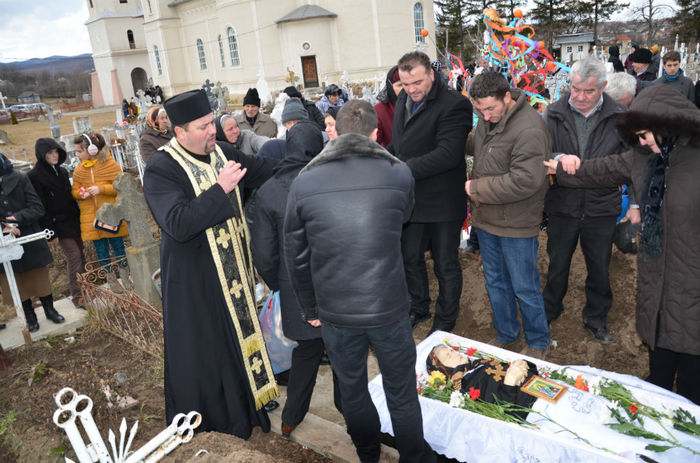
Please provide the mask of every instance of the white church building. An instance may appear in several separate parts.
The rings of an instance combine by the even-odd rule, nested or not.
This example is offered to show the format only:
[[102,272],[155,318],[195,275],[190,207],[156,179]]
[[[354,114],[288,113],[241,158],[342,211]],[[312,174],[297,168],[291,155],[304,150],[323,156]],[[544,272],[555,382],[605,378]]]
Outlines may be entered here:
[[[150,84],[160,85],[167,97],[191,89],[200,88],[205,81],[220,82],[234,94],[242,94],[262,76],[273,90],[282,90],[293,76],[295,85],[305,88],[315,88],[327,83],[339,83],[344,72],[350,81],[369,80],[384,74],[404,53],[420,48],[435,59],[435,48],[431,38],[435,32],[433,0],[95,0],[87,0],[90,16],[86,23],[92,43],[95,72],[92,77],[94,106],[119,104]],[[429,30],[429,38],[421,36],[421,29]]]

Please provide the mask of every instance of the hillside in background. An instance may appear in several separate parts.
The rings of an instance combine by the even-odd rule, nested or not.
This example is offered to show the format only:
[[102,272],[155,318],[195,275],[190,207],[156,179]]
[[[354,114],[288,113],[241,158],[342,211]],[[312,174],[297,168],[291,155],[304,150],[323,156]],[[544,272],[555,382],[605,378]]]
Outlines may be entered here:
[[64,73],[71,73],[76,70],[87,71],[94,71],[94,64],[92,54],[84,54],[75,56],[53,56],[45,58],[33,58],[28,60],[5,63],[0,63],[0,68],[10,66],[20,72],[37,73],[47,72],[51,74]]

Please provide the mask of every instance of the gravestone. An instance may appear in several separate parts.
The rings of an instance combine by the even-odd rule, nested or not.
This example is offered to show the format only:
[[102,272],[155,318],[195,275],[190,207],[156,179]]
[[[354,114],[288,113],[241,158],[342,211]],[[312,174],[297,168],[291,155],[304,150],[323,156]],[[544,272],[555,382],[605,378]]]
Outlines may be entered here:
[[151,276],[160,266],[159,244],[154,238],[149,228],[148,207],[142,193],[138,191],[138,181],[131,175],[127,173],[120,173],[116,178],[113,184],[118,193],[115,204],[104,204],[97,212],[96,218],[112,226],[118,226],[123,219],[128,224],[131,246],[125,250],[135,292],[151,305],[160,306],[161,302],[160,297],[155,287],[152,283]]
[[57,125],[54,119],[54,116],[52,108],[48,105],[47,111],[47,115],[49,122],[51,133],[52,138],[56,139],[57,141],[60,137],[60,126]]
[[8,144],[9,142],[9,138],[6,131],[0,130],[0,144]]
[[206,79],[205,83],[202,85],[202,89],[204,89],[206,94],[212,110],[216,111],[218,107],[218,102],[213,92],[212,94],[212,88],[215,87],[215,84],[211,83],[209,79]]
[[92,129],[90,119],[89,117],[74,117],[73,120],[74,134],[92,133]]
[[217,98],[218,107],[217,108],[220,114],[226,111],[228,106],[224,96],[228,93],[228,87],[222,87],[221,82],[217,82],[216,87],[213,89],[213,93]]
[[137,105],[139,109],[139,113],[144,115],[148,112],[148,107],[152,104],[150,96],[146,95],[142,89],[137,90]]

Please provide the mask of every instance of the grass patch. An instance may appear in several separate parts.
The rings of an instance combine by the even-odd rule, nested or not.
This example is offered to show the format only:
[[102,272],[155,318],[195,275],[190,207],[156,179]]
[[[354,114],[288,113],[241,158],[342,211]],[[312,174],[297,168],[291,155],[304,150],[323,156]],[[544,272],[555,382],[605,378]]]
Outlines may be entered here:
[[16,455],[20,447],[22,442],[15,432],[14,425],[17,419],[17,412],[12,410],[11,410],[0,418],[0,455],[4,454],[7,456]]

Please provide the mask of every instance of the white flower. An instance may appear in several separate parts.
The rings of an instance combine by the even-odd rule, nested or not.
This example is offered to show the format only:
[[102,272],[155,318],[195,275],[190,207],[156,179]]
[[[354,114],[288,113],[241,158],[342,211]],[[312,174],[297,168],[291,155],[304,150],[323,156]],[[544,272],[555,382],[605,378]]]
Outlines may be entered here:
[[453,391],[451,394],[449,404],[452,407],[459,408],[463,405],[464,401],[465,400],[463,395],[458,391]]

